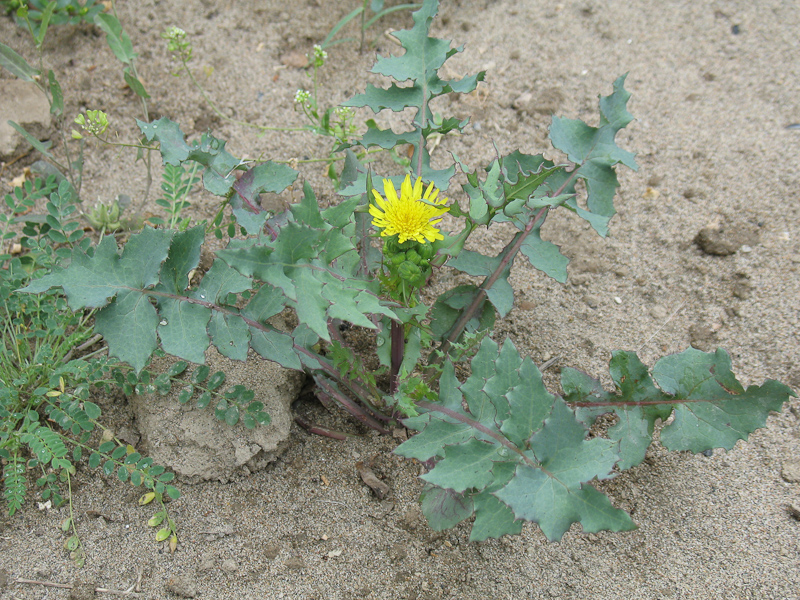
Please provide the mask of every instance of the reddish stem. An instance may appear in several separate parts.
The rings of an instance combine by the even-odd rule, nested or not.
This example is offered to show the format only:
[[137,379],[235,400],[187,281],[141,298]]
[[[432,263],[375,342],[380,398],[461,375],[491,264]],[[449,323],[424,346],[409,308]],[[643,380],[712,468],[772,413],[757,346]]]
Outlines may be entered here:
[[404,355],[405,335],[405,328],[402,323],[392,320],[390,333],[391,343],[390,387],[390,391],[393,395],[398,389],[400,367],[401,367]]

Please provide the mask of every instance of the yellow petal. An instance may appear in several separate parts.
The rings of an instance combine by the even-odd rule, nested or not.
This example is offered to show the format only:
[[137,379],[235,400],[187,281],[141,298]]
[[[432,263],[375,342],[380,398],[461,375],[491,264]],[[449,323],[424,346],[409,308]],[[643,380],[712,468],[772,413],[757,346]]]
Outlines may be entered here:
[[416,201],[416,199],[420,199],[422,196],[422,182],[421,178],[418,177],[414,185],[413,194],[412,198],[413,197]]
[[406,175],[401,187],[401,198],[406,200],[410,199],[413,191],[411,184],[410,175]]
[[398,199],[396,191],[390,179],[384,179],[384,193],[387,202],[392,203],[398,202]]

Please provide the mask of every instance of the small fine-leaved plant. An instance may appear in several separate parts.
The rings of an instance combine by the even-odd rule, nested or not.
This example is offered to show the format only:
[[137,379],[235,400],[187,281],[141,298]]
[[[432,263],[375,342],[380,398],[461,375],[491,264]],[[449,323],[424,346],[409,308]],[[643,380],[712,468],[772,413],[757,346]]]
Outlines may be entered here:
[[[422,509],[434,529],[444,529],[474,515],[470,539],[479,540],[520,532],[524,521],[536,522],[549,540],[557,540],[577,521],[587,532],[632,530],[634,522],[593,485],[641,462],[661,421],[660,443],[670,450],[701,452],[716,447],[729,448],[760,426],[793,392],[772,379],[746,389],[734,377],[725,351],[705,353],[692,349],[660,359],[650,371],[633,352],[614,351],[609,368],[614,390],[605,390],[597,380],[571,367],[562,370],[560,395],[545,389],[539,368],[508,340],[497,342],[487,332],[513,309],[513,291],[507,279],[515,259],[521,258],[546,275],[564,283],[568,260],[539,234],[550,210],[568,210],[604,237],[614,212],[617,165],[637,169],[633,154],[617,146],[615,135],[631,121],[624,75],[614,82],[612,94],[600,98],[598,125],[554,116],[550,128],[550,142],[567,157],[561,164],[516,151],[473,169],[456,157],[445,170],[431,167],[428,139],[467,127],[467,120],[434,117],[429,103],[439,95],[472,93],[483,78],[483,72],[456,80],[440,79],[439,68],[460,49],[428,35],[439,1],[427,0],[413,15],[414,27],[394,34],[406,51],[402,56],[379,57],[373,71],[395,80],[386,88],[371,86],[344,105],[348,107],[415,112],[406,132],[382,129],[372,121],[357,142],[346,142],[339,203],[321,210],[311,186],[303,184],[303,198],[280,215],[262,211],[257,197],[263,192],[280,192],[296,181],[297,171],[272,161],[250,166],[227,152],[224,142],[207,133],[190,144],[176,123],[166,119],[137,123],[146,142],[158,145],[164,164],[199,171],[206,190],[224,198],[236,220],[236,234],[199,281],[188,276],[197,269],[205,235],[202,226],[181,230],[145,227],[120,249],[114,237],[103,237],[97,245],[75,247],[63,264],[20,290],[35,295],[60,287],[73,311],[95,310],[95,330],[105,337],[111,354],[141,372],[157,349],[198,364],[211,343],[226,357],[245,361],[250,347],[262,357],[311,376],[321,401],[338,404],[367,426],[387,434],[399,423],[419,432],[398,447],[395,453],[424,463]],[[401,145],[412,146],[411,172],[376,177],[349,147],[393,149]],[[375,331],[378,360],[389,377],[367,370],[348,342],[345,323]],[[464,248],[476,228],[508,222],[517,230],[496,256]],[[479,285],[461,285],[440,295],[429,307],[421,300],[420,290],[444,266],[483,280]],[[296,313],[298,325],[281,329],[270,319],[288,308]],[[600,415],[615,415],[605,437],[587,433]],[[448,187],[459,168],[466,176],[462,195]],[[446,213],[458,224],[453,233],[442,229]]]

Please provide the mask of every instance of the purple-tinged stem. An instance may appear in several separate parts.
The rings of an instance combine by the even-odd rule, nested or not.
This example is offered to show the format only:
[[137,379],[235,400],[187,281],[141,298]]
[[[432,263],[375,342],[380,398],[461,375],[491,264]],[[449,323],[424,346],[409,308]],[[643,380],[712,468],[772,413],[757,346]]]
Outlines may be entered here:
[[[546,217],[550,207],[545,205],[529,220],[524,230],[518,232],[512,240],[500,254],[501,260],[497,268],[482,283],[472,303],[463,311],[458,320],[451,329],[440,348],[442,358],[446,356],[452,343],[457,341],[467,324],[475,315],[487,296],[487,292],[494,284],[505,270],[513,261],[527,237]],[[570,175],[551,196],[558,197],[576,177],[581,165],[575,167]]]
[[463,312],[454,325],[440,348],[442,356],[446,356],[450,347],[460,336],[467,324],[475,315],[487,296],[487,291],[491,288],[501,275],[512,262],[528,235],[534,230],[537,224],[550,208],[546,206],[540,209],[532,219],[530,219],[523,231],[518,232],[502,253],[502,258],[496,269],[481,284],[472,302]]
[[327,437],[339,440],[346,440],[349,438],[356,438],[356,435],[340,432],[316,425],[310,423],[301,417],[295,416],[295,422],[310,433]]
[[314,380],[324,393],[335,399],[339,403],[351,414],[367,426],[383,434],[391,433],[377,420],[356,403],[333,387],[327,380],[320,376],[315,376]]
[[391,343],[390,385],[390,391],[393,395],[398,389],[400,367],[403,363],[405,340],[405,328],[402,323],[392,320],[390,333]]

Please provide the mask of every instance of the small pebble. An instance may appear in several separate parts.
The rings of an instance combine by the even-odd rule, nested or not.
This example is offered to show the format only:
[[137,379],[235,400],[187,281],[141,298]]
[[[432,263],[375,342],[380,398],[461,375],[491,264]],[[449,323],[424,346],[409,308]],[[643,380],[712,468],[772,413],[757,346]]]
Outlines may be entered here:
[[583,298],[584,303],[585,303],[591,308],[595,308],[599,307],[601,303],[601,299],[597,295],[591,294],[586,294]]
[[232,573],[237,571],[239,567],[237,563],[234,559],[227,559],[222,562],[221,567],[222,570],[228,573]]
[[187,575],[177,575],[169,578],[167,581],[165,586],[167,591],[180,597],[187,598],[194,598],[197,594],[197,585],[193,578]]
[[789,483],[800,483],[800,460],[786,460],[782,466],[781,475],[784,480]]
[[302,558],[298,556],[294,556],[287,559],[284,564],[288,569],[293,570],[297,570],[304,569],[306,566]]

